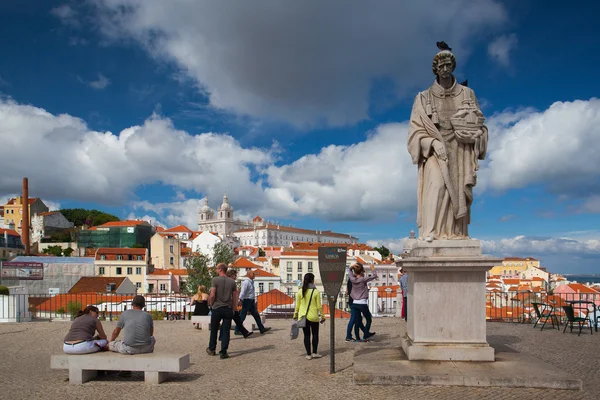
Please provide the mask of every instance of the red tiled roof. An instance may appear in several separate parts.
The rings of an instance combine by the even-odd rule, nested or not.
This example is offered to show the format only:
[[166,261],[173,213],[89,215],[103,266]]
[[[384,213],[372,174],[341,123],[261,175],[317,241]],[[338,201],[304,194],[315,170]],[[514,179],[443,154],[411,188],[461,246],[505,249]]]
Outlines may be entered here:
[[161,232],[165,231],[165,228],[160,226],[155,226],[155,231],[157,232]]
[[[12,198],[5,204],[10,205],[12,205],[16,203],[16,198]],[[29,205],[33,204],[39,198],[29,198],[28,201]]]
[[155,269],[150,275],[170,275],[168,274],[183,276],[188,275],[188,273],[187,269]]
[[[116,256],[120,255],[124,256],[135,255],[140,255],[144,257],[144,260],[147,253],[147,249],[143,248],[98,248],[95,254],[96,254],[95,259],[99,261],[101,255],[107,256],[106,259],[109,260],[116,260]],[[123,261],[128,261],[126,260],[120,260]],[[133,261],[138,261],[137,259]]]
[[267,308],[272,305],[276,305],[293,304],[295,300],[291,297],[276,289],[270,291],[257,296],[257,308],[259,313],[263,312]]
[[78,293],[74,294],[59,294],[40,304],[37,308],[38,311],[56,312],[57,310],[61,308],[67,312],[69,303],[76,304],[78,302],[83,310],[87,305],[95,305],[108,302],[113,303],[120,303],[124,301],[133,299],[133,296],[129,295],[101,294],[93,293]]
[[98,226],[99,227],[107,228],[108,227],[131,227],[141,225],[150,225],[147,221],[139,220],[125,220],[123,221],[110,221]]
[[397,297],[397,292],[400,288],[400,286],[398,285],[391,285],[385,286],[379,286],[377,287],[378,293],[378,297],[381,298],[393,298]]
[[257,216],[251,221],[256,222],[261,222],[264,220],[259,216]]
[[58,211],[51,211],[47,212],[43,212],[37,215],[40,216],[47,216],[52,215],[58,213]]
[[193,232],[193,231],[184,225],[179,225],[172,228],[166,229],[165,232],[184,232],[189,233]]
[[261,269],[258,269],[254,270],[256,277],[275,277],[279,278],[279,276],[266,271]]
[[77,282],[77,283],[67,292],[71,294],[78,293],[83,293],[87,292],[92,293],[105,293],[107,284],[115,283],[117,288],[121,285],[126,278],[124,277],[105,277],[96,276],[92,277],[81,277]]
[[4,235],[4,234],[6,231],[7,235],[20,237],[20,235],[17,231],[10,229],[0,228],[0,235]]
[[258,265],[253,263],[249,260],[243,257],[239,257],[231,266],[231,267],[238,268],[260,268],[262,267]]
[[512,279],[506,278],[508,279],[504,279],[503,282],[508,285],[518,285],[520,283],[520,279]]
[[572,283],[567,285],[577,293],[587,293],[598,294],[598,291],[579,283]]
[[545,283],[545,279],[544,279],[540,277],[534,277],[533,276],[532,281],[544,281]]

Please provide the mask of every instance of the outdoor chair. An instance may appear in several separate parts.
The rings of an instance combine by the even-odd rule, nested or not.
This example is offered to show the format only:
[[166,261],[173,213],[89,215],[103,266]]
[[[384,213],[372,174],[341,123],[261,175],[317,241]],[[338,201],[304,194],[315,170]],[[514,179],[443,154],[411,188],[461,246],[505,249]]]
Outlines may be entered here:
[[534,309],[537,319],[534,324],[533,328],[535,328],[539,322],[543,320],[543,324],[542,325],[541,330],[543,330],[548,320],[551,320],[553,330],[555,322],[558,330],[560,326],[558,318],[554,311],[554,307],[551,305],[543,303],[539,303],[533,302],[532,305]]
[[585,317],[576,317],[575,314],[574,309],[572,305],[566,305],[562,307],[565,312],[567,319],[563,333],[565,333],[567,327],[569,324],[571,333],[573,329],[573,323],[579,323],[579,330],[578,337],[581,333],[584,322],[588,322],[590,329],[590,333],[593,334],[593,330],[592,327],[593,323],[591,319],[588,314],[589,314],[589,310],[586,310]]

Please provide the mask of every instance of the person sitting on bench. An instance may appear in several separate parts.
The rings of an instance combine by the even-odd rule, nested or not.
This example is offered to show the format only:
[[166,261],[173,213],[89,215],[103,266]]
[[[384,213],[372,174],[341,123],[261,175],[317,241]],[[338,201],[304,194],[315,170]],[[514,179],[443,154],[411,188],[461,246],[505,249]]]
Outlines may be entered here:
[[[69,331],[64,339],[63,351],[67,354],[86,354],[93,353],[106,349],[107,343],[107,338],[102,325],[98,318],[99,312],[98,308],[90,305],[83,310],[80,310],[74,319]],[[97,337],[93,337],[97,330],[98,334]]]
[[[140,295],[136,295],[132,301],[132,309],[123,312],[118,321],[117,326],[114,330],[109,345],[109,349],[114,352],[125,354],[134,354],[151,353],[154,351],[155,339],[153,336],[154,327],[151,315],[143,310],[145,306],[145,298]],[[124,340],[116,340],[123,328],[125,332]]]

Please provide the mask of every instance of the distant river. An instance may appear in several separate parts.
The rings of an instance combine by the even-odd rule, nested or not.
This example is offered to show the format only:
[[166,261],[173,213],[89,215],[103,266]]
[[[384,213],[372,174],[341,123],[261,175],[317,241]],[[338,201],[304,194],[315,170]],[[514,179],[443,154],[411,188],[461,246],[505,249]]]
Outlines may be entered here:
[[578,283],[582,283],[584,284],[588,282],[593,283],[600,283],[600,275],[566,275],[565,273],[564,277],[570,281],[577,281]]

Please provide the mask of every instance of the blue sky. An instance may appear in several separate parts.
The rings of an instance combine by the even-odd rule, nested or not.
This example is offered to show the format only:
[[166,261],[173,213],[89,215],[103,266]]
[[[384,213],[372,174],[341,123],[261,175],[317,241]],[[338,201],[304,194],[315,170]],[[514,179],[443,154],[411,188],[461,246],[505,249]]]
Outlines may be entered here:
[[355,234],[364,242],[385,244],[397,250],[415,223],[416,171],[406,150],[406,124],[415,94],[432,83],[431,62],[438,40],[448,41],[458,59],[457,79],[468,79],[482,105],[490,132],[490,149],[479,173],[470,234],[484,242],[486,252],[503,256],[535,256],[552,271],[597,273],[600,256],[600,142],[600,113],[597,39],[600,35],[595,18],[600,11],[598,2],[589,1],[577,7],[562,7],[560,2],[424,1],[411,6],[381,1],[376,8],[355,1],[301,2],[283,7],[276,1],[237,2],[233,4],[174,2],[168,7],[160,0],[10,1],[0,3],[0,151],[0,200],[19,192],[22,176],[30,178],[30,192],[54,206],[99,208],[123,217],[145,217],[166,225],[185,223],[193,228],[200,199],[208,195],[211,207],[218,207],[225,191],[239,216],[260,216],[307,228],[328,229]]

